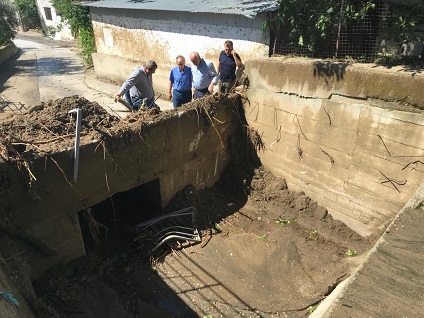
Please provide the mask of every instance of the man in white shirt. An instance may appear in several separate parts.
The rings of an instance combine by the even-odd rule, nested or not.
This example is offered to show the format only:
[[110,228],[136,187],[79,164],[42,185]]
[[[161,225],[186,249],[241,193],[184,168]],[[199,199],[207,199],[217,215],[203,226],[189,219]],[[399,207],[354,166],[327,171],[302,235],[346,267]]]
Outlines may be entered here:
[[193,64],[191,68],[193,81],[192,85],[194,93],[194,99],[199,98],[212,93],[214,86],[217,83],[218,77],[213,63],[201,58],[198,52],[192,52],[190,55],[190,59]]

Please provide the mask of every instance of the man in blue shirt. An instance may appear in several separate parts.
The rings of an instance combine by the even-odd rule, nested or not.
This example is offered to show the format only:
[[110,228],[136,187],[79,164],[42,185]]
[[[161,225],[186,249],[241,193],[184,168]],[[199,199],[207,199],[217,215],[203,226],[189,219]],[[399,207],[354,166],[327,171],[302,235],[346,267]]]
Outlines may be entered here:
[[173,100],[173,107],[176,108],[181,105],[190,102],[192,99],[192,93],[191,89],[192,81],[192,72],[190,67],[185,65],[185,58],[179,54],[176,59],[177,66],[176,66],[171,70],[169,78],[169,90],[168,97]]
[[213,63],[208,61],[201,58],[198,52],[192,52],[190,55],[190,59],[193,64],[192,68],[191,66],[193,80],[192,85],[194,92],[194,99],[199,98],[212,93],[213,91],[214,85],[216,85],[218,78],[217,73],[213,64]]
[[227,40],[224,44],[224,50],[220,52],[218,67],[218,72],[220,81],[219,86],[219,91],[223,93],[227,93],[235,86],[236,78],[236,67],[243,68],[244,66],[239,55],[234,51],[233,46],[233,41]]

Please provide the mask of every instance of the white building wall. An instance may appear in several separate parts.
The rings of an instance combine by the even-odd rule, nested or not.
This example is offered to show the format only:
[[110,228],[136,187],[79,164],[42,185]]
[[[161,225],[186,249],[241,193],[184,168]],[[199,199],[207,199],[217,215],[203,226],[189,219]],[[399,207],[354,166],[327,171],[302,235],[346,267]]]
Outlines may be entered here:
[[164,11],[159,13],[146,13],[141,10],[119,10],[111,14],[112,10],[91,8],[91,13],[96,41],[97,52],[109,55],[143,62],[152,59],[161,64],[169,67],[174,65],[176,56],[182,54],[189,63],[189,56],[192,51],[198,51],[201,56],[213,61],[217,66],[219,54],[223,48],[224,40],[233,40],[235,50],[240,54],[243,60],[268,56],[269,52],[269,34],[262,33],[261,24],[265,15],[260,15],[255,19],[251,19],[238,15],[199,14],[181,13],[177,14]]
[[[56,32],[52,37],[56,40],[73,40],[74,38],[72,35],[71,30],[69,26],[66,22],[63,22],[61,16],[58,15],[50,0],[36,0],[36,3],[42,25],[44,31],[47,33],[47,28],[52,27],[58,29],[58,31],[60,27],[60,31]],[[44,8],[50,8],[51,12],[51,20],[46,18],[46,13]]]

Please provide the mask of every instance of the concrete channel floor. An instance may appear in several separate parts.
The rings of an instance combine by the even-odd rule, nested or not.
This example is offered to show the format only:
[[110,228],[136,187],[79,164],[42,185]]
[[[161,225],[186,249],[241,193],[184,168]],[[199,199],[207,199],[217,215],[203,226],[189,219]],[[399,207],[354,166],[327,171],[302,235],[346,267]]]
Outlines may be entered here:
[[[424,182],[405,207],[398,215],[353,275],[337,287],[333,293],[324,301],[310,317],[423,317],[422,310],[424,303],[424,238],[423,234],[424,218]],[[89,100],[97,102],[109,112],[123,117],[130,113],[121,105],[113,102],[113,96],[119,88],[118,84],[97,78],[92,70],[85,70],[76,53],[68,43],[55,41],[29,32],[18,35],[15,43],[22,51],[18,57],[0,65],[0,96],[12,102],[18,107],[25,108],[38,102],[73,95],[83,96]],[[158,103],[163,111],[172,108],[170,101],[160,100]]]
[[424,222],[424,181],[412,197],[391,223],[353,275],[338,286],[333,292],[310,317],[315,318],[358,317],[399,317],[406,318],[423,317],[422,310],[424,303],[424,234],[423,230]]

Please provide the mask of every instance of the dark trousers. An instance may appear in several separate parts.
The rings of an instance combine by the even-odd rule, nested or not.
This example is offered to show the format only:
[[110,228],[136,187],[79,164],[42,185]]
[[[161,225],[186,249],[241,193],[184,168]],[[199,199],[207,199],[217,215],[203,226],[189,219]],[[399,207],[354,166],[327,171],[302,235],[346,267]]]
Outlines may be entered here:
[[128,92],[126,93],[125,94],[125,99],[128,104],[135,110],[139,110],[140,109],[142,105],[146,108],[149,108],[155,105],[153,101],[153,100],[147,98],[131,97],[130,96],[129,92]]
[[208,88],[201,89],[195,88],[194,95],[194,99],[200,98],[207,95],[210,95],[210,92],[209,94]]
[[227,93],[234,87],[235,87],[236,80],[232,80],[234,81],[224,82],[220,82],[219,85],[219,91],[222,93]]
[[179,91],[174,89],[173,92],[173,107],[175,108],[191,101],[192,99],[192,94],[191,90],[183,91]]

